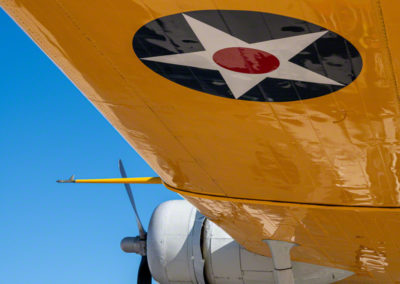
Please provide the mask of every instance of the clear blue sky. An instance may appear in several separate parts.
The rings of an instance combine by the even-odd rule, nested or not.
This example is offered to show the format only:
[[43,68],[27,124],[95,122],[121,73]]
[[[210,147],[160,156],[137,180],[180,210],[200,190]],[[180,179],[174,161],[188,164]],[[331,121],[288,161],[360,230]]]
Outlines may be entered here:
[[[0,143],[1,170],[0,177],[0,283],[12,284],[47,283],[135,283],[140,257],[122,252],[119,247],[120,240],[127,235],[137,235],[137,230],[133,213],[122,185],[56,184],[55,179],[67,178],[74,173],[79,178],[119,177],[117,159],[122,158],[129,176],[152,176],[156,174],[147,165],[90,103],[11,19],[0,8],[0,124],[2,132]],[[163,201],[180,198],[160,185],[134,186],[136,202],[146,227],[155,207]]]

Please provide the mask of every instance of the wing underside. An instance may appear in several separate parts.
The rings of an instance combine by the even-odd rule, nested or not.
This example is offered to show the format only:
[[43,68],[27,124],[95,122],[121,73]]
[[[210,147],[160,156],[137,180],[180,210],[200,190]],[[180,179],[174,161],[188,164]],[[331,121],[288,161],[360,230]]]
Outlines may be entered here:
[[[0,0],[2,7],[44,51],[158,174],[169,188],[181,193],[203,213],[223,228],[249,250],[269,256],[262,239],[293,241],[300,245],[292,250],[295,260],[355,271],[348,283],[393,283],[400,280],[397,236],[400,218],[399,127],[399,101],[398,86],[400,46],[398,13],[400,5],[393,1],[317,1],[289,0],[264,2],[256,1],[141,1],[137,0],[99,1]],[[269,76],[240,76],[213,63],[213,47],[224,38],[231,43],[228,47],[243,46],[249,52],[254,48],[276,55],[282,66],[290,66]],[[231,11],[254,11],[268,15],[259,19],[241,18],[240,13]],[[287,39],[297,35],[304,41],[302,49],[297,51]],[[292,48],[293,54],[279,53],[283,45]],[[218,35],[212,43],[203,40],[214,33]],[[291,25],[283,16],[297,19],[296,26]],[[158,55],[157,60],[141,60]],[[190,61],[193,66],[181,66]]]

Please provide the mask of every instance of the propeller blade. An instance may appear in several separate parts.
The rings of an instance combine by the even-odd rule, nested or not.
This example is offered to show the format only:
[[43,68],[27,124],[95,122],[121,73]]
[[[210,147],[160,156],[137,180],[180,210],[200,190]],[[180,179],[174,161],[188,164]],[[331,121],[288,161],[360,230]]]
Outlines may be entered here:
[[138,272],[137,283],[138,284],[151,284],[152,282],[152,278],[148,263],[147,256],[142,256]]
[[[130,202],[135,213],[137,224],[138,226],[140,239],[145,240],[146,238],[146,232],[144,229],[138,213],[136,207],[130,184],[124,184],[126,191],[129,197]],[[119,167],[121,175],[124,178],[128,177],[127,176],[123,165],[122,160],[119,160]]]

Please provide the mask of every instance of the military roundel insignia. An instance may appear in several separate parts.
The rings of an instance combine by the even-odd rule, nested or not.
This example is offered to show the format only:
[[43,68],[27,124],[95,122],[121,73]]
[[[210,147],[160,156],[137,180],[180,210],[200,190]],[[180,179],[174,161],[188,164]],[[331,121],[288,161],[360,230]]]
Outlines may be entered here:
[[178,84],[206,93],[226,98],[255,101],[282,102],[314,98],[332,93],[350,84],[360,74],[362,67],[362,59],[356,48],[348,41],[339,35],[322,27],[302,20],[279,15],[259,12],[231,10],[202,10],[166,16],[155,20],[141,27],[133,37],[133,49],[140,60],[153,71]]

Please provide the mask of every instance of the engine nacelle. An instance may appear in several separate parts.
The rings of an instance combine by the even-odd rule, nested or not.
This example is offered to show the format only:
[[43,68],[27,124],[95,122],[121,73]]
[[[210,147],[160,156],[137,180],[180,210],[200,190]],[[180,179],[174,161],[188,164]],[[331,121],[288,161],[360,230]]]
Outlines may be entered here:
[[[271,258],[249,252],[232,239],[226,232],[202,215],[189,203],[183,200],[175,200],[163,203],[157,207],[152,216],[148,230],[147,241],[147,255],[151,273],[154,279],[162,284],[175,283],[211,284],[248,283],[274,283],[274,266]],[[352,272],[323,266],[293,261],[292,266],[296,283],[332,283],[343,279],[353,274]]]
[[[173,200],[160,204],[156,209],[153,214],[149,225],[147,239],[147,254],[150,270],[154,279],[160,283],[172,283],[176,282],[193,283],[205,283],[203,271],[204,263],[201,250],[201,232],[205,218],[189,203],[183,200]],[[198,275],[196,275],[196,266]]]

